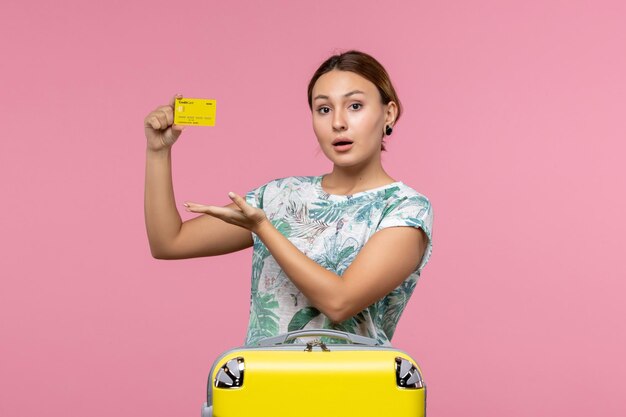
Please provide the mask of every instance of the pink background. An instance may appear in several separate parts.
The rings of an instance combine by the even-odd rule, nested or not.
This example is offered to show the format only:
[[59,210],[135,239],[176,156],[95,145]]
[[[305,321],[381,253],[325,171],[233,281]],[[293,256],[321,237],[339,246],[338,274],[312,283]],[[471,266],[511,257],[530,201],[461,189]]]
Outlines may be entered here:
[[176,199],[223,204],[230,189],[241,193],[279,176],[320,174],[331,168],[316,144],[306,103],[306,85],[313,71],[329,54],[354,47],[371,53],[387,66],[406,109],[390,141],[383,161],[391,174],[430,197],[435,209],[434,252],[392,342],[415,357],[422,366],[429,389],[429,416],[626,416],[624,396],[626,332],[624,237],[626,233],[626,170],[622,164],[626,150],[626,3],[622,1],[325,1],[196,1],[4,2],[0,19],[2,119],[0,158],[1,181],[0,416],[197,416],[204,398],[208,368],[219,353],[243,343],[249,310],[250,251],[213,259],[159,261],[150,257],[143,219],[144,151],[143,116],[176,93],[218,99],[217,126],[187,130],[173,151]]

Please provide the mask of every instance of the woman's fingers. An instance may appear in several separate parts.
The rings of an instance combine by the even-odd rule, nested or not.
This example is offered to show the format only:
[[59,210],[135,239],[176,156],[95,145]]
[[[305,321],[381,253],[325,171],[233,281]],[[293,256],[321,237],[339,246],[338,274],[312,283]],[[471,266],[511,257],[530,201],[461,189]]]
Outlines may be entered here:
[[[169,123],[168,116],[164,108],[158,108],[152,112],[146,117],[145,121],[145,125],[150,127],[155,130],[163,130],[167,128],[171,123]],[[172,124],[173,122],[173,114],[171,117]]]
[[245,198],[238,195],[232,192],[229,192],[229,196],[234,203],[235,203],[247,220],[248,222],[246,227],[252,231],[266,219],[265,214],[262,209],[256,208],[250,205],[246,202]]
[[174,110],[172,107],[168,106],[162,109],[166,119],[167,125],[170,126],[173,124],[174,120]]
[[166,113],[163,109],[159,109],[159,110],[155,112],[155,115],[158,120],[160,124],[160,127],[162,130],[167,128],[168,127],[169,127],[168,119]]
[[248,204],[247,203],[244,198],[240,196],[233,192],[229,192],[228,195],[231,200],[247,215],[251,215],[255,209],[252,207]]
[[172,98],[170,102],[170,105],[172,109],[174,108],[176,99],[178,98],[182,98],[184,96],[181,94],[175,94]]
[[158,130],[160,126],[157,119],[151,114],[150,114],[145,118],[144,123],[145,127],[147,127],[151,128],[155,130]]
[[203,213],[215,217],[232,224],[243,225],[247,222],[246,216],[240,211],[225,207],[204,205],[188,202],[184,204],[187,211],[198,213]]
[[172,125],[174,120],[174,102],[177,97],[182,97],[179,95],[174,96],[170,105],[160,106],[151,112],[146,118],[146,126],[150,125],[153,129],[158,130],[163,130]]
[[231,200],[240,208],[242,208],[242,206],[241,197],[236,194],[233,192],[229,192],[228,195]]
[[184,205],[187,209],[189,211],[198,213],[215,214],[223,215],[227,214],[227,211],[232,211],[234,210],[223,207],[204,205],[190,202],[186,202]]

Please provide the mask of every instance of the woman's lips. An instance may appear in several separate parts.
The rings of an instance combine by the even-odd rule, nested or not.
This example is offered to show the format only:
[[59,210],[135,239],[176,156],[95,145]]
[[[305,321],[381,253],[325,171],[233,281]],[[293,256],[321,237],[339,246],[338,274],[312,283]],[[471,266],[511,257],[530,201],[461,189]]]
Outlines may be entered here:
[[345,142],[341,142],[339,143],[333,146],[333,147],[336,151],[341,152],[345,152],[351,149],[353,144],[351,143]]
[[344,152],[350,150],[353,145],[353,141],[349,139],[345,138],[336,138],[332,143],[334,149],[339,152]]

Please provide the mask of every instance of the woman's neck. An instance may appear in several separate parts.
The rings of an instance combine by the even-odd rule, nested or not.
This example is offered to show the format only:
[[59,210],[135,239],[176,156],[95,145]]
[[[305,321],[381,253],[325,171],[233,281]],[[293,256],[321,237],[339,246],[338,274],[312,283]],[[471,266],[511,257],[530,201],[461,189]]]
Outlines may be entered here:
[[375,167],[365,170],[359,170],[342,167],[334,166],[332,172],[324,176],[322,180],[322,188],[330,194],[349,195],[379,187],[395,182],[395,180],[387,174],[381,166]]

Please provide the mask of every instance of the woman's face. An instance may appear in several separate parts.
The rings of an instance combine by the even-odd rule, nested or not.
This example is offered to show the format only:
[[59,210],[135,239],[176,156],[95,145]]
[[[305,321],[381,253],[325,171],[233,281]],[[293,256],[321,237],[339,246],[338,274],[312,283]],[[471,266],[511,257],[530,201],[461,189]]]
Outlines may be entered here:
[[321,148],[325,155],[337,166],[344,167],[357,167],[373,162],[377,163],[380,159],[381,143],[384,129],[386,124],[393,124],[396,112],[396,103],[383,104],[378,90],[374,84],[358,74],[348,71],[333,70],[319,77],[314,86],[312,92],[312,112],[313,128]]

